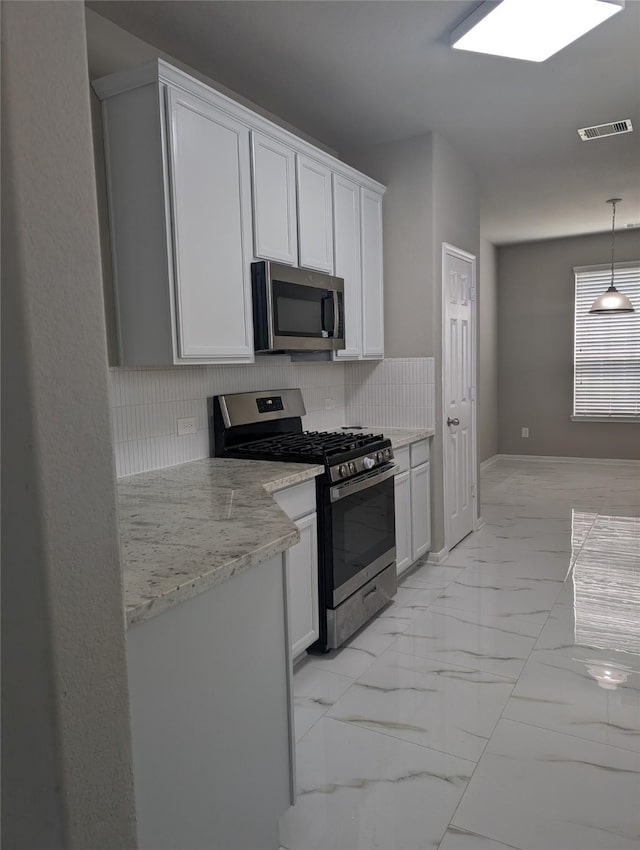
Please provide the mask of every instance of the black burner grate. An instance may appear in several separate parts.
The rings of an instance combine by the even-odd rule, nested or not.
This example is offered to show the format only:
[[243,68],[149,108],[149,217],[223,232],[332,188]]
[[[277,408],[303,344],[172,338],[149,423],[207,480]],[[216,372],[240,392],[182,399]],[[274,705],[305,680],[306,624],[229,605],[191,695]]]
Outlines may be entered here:
[[278,435],[267,439],[255,441],[238,448],[245,451],[249,449],[253,455],[276,459],[282,456],[295,456],[312,461],[318,459],[329,463],[329,458],[333,455],[351,451],[364,450],[369,446],[379,443],[384,439],[384,435],[365,435],[348,432],[303,432],[299,433]]

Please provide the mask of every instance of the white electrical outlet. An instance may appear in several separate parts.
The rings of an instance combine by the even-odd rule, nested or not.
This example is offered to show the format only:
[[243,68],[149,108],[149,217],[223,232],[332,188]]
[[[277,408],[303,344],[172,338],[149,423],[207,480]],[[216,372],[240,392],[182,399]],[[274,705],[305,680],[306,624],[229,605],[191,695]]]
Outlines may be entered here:
[[522,438],[529,438],[529,428],[527,427],[522,427],[521,432],[521,434]]
[[325,398],[324,401],[324,409],[327,410],[331,410],[335,409],[335,399],[333,398]]
[[191,434],[196,432],[196,417],[187,417],[185,418],[179,418],[177,421],[177,434],[180,436]]

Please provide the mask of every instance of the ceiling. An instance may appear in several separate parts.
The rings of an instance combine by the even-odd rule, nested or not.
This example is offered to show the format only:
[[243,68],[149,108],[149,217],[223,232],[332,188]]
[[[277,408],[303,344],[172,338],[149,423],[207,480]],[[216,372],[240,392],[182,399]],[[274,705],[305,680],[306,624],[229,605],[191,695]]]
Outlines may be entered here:
[[[86,4],[101,15],[267,109],[342,154],[359,145],[391,141],[433,131],[445,136],[476,171],[482,191],[482,235],[498,244],[604,231],[610,226],[610,208],[604,201],[613,196],[624,198],[616,213],[619,230],[640,219],[640,1],[628,0],[624,10],[542,64],[454,51],[448,45],[449,33],[478,3],[453,0],[422,2],[278,0],[220,2],[96,0]],[[582,142],[576,128],[631,118],[635,129],[631,134]]]

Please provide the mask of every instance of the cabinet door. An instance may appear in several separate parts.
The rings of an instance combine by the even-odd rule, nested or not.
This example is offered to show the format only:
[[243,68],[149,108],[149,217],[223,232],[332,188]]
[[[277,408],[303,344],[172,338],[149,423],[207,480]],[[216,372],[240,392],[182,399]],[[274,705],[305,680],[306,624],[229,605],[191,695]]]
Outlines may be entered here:
[[361,296],[362,283],[361,272],[360,239],[360,188],[355,182],[334,173],[333,178],[333,214],[335,275],[344,279],[345,349],[334,352],[336,359],[357,359],[361,354],[362,307]]
[[411,512],[411,492],[410,471],[397,474],[394,480],[395,490],[396,545],[397,555],[396,553],[397,574],[399,575],[407,569],[412,563],[411,530],[412,517]]
[[297,155],[297,190],[298,210],[299,266],[333,274],[333,238],[331,188],[331,171],[326,167],[302,155]]
[[285,557],[289,594],[288,601],[289,633],[293,657],[298,656],[319,637],[318,565],[317,530],[317,516],[315,512],[295,521],[301,536],[300,541],[288,550]]
[[416,560],[430,549],[431,541],[430,490],[430,464],[427,462],[419,466],[411,469],[411,502],[412,524],[412,562]]
[[168,90],[170,176],[172,212],[176,324],[178,337],[178,360],[249,361],[253,359],[250,288],[250,173],[249,132],[247,127],[198,98],[175,90]]
[[382,196],[368,189],[361,188],[361,230],[363,321],[363,358],[380,358],[384,357],[383,282],[382,223]]
[[252,157],[252,189],[254,236],[254,253],[256,257],[280,262],[297,266],[297,237],[295,175],[295,153],[280,142],[252,131],[251,135]]

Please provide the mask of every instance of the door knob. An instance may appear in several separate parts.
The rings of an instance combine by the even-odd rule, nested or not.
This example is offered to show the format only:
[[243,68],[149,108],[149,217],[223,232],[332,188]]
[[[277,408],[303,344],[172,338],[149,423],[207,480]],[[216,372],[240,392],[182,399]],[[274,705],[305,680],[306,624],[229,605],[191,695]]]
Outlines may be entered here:
[[451,426],[452,425],[457,426],[461,423],[460,422],[459,418],[450,418],[450,416],[447,420],[447,425]]

